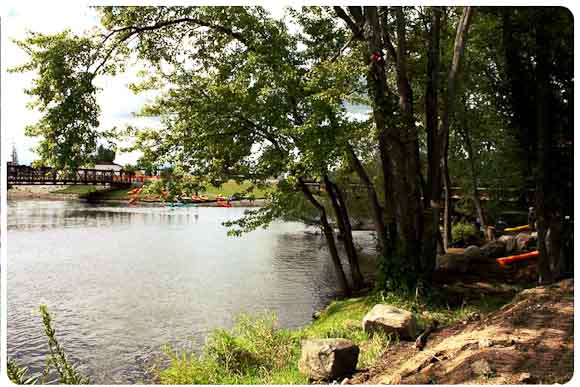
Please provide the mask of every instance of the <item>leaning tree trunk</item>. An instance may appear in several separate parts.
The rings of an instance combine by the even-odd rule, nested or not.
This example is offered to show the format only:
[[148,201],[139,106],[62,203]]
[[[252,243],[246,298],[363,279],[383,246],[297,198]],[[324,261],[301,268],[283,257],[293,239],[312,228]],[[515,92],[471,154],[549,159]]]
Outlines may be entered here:
[[351,291],[339,256],[334,237],[334,233],[331,226],[328,221],[325,208],[318,202],[302,179],[298,177],[298,183],[301,190],[309,201],[319,212],[321,226],[326,239],[330,255],[338,276],[339,286],[343,291],[346,296],[350,295]]
[[326,173],[323,177],[326,189],[328,195],[335,213],[335,216],[339,230],[342,236],[344,246],[351,270],[353,283],[353,287],[360,290],[363,286],[363,278],[360,269],[358,257],[352,235],[352,228],[346,207],[341,193],[336,185],[331,181]]
[[387,239],[386,241],[387,235],[385,226],[383,209],[380,204],[379,199],[374,186],[364,167],[358,158],[351,144],[347,144],[347,149],[348,159],[351,166],[357,174],[359,178],[364,185],[367,191],[368,200],[374,222],[375,231],[377,236],[378,246],[378,250],[381,255],[386,254]]
[[[465,49],[467,42],[467,37],[471,21],[472,11],[472,7],[464,7],[457,28],[451,65],[448,72],[447,79],[447,94],[441,120],[441,126],[438,134],[442,140],[441,143],[441,167],[447,169],[449,134],[451,123],[455,105],[455,99],[458,81],[460,67],[465,53]],[[447,218],[444,222],[444,229],[443,242],[448,244],[450,231],[449,228],[450,186],[448,171],[444,176],[445,184],[447,187],[445,191]]]
[[[467,120],[463,119],[463,126],[461,132],[462,133],[466,148],[468,160],[470,166],[471,178],[471,186],[474,204],[476,208],[477,214],[478,217],[483,230],[487,230],[483,209],[477,188],[477,183],[478,179],[475,164],[475,158],[471,138],[469,134],[469,130],[467,126]],[[487,232],[485,232],[486,239],[489,239],[489,236]]]

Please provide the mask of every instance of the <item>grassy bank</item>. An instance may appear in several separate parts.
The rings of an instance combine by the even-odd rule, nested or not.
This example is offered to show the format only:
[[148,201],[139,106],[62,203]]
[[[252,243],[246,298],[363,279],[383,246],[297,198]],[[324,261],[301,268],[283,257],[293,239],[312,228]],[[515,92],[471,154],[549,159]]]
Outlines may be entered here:
[[[73,185],[62,189],[51,191],[52,194],[75,194],[81,197],[86,197],[90,196],[91,199],[100,200],[129,200],[131,196],[126,193],[131,190],[127,188],[115,188],[103,189],[93,185]],[[253,185],[249,182],[238,183],[232,180],[218,186],[208,186],[205,191],[200,191],[199,195],[207,195],[210,200],[214,200],[220,194],[226,197],[246,192]],[[264,198],[272,189],[271,185],[262,187],[254,187],[253,191],[247,195],[252,195],[256,199]]]
[[262,316],[256,317],[242,316],[232,330],[216,330],[211,333],[201,354],[187,353],[175,353],[169,348],[165,349],[171,360],[169,367],[157,371],[159,382],[165,384],[307,384],[309,380],[298,371],[297,365],[300,354],[300,343],[303,338],[348,338],[360,346],[358,369],[367,367],[376,362],[393,338],[379,335],[370,336],[362,330],[361,321],[365,314],[377,303],[387,303],[415,312],[420,328],[432,319],[436,319],[444,325],[463,320],[475,312],[484,315],[497,309],[502,305],[510,301],[511,297],[485,295],[462,296],[460,301],[451,306],[448,301],[454,298],[446,291],[433,292],[429,299],[418,297],[390,293],[376,292],[369,295],[332,302],[321,314],[319,318],[306,327],[298,330],[278,329],[274,316]]

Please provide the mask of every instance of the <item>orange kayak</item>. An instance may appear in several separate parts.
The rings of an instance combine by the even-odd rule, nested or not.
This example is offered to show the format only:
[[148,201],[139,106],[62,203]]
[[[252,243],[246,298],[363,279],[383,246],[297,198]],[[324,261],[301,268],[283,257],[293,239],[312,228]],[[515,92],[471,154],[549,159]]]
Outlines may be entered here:
[[523,261],[538,257],[539,255],[539,250],[535,250],[530,252],[517,255],[510,256],[499,258],[496,260],[499,264],[504,265],[510,263],[519,261]]

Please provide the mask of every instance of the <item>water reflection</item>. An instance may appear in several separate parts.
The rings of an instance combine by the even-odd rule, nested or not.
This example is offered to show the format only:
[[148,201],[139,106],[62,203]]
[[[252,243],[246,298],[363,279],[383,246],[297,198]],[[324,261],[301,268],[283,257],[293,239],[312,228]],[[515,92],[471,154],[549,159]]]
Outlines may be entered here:
[[[321,308],[336,294],[336,274],[320,237],[299,223],[275,223],[267,230],[258,230],[239,238],[230,238],[221,222],[237,218],[243,214],[243,208],[133,208],[86,204],[75,202],[9,201],[8,222],[8,355],[31,366],[32,371],[40,372],[44,364],[46,344],[37,310],[39,304],[46,303],[53,314],[58,335],[72,358],[81,360],[83,369],[97,383],[135,383],[146,379],[145,365],[160,353],[161,345],[168,343],[181,347],[198,349],[211,328],[231,326],[235,315],[243,312],[255,313],[270,309],[278,314],[280,325],[287,327],[301,326],[310,321],[312,312]],[[366,247],[368,237],[362,234],[357,236],[357,242]]]

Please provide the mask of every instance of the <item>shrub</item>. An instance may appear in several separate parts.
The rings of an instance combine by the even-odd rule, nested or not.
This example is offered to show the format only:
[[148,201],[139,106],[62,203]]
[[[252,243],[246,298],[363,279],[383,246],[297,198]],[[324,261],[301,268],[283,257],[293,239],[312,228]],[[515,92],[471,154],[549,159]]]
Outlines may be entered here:
[[294,370],[299,352],[299,336],[287,330],[278,328],[274,315],[265,314],[255,317],[244,315],[238,317],[234,326],[231,330],[215,329],[208,337],[201,355],[186,353],[176,354],[166,350],[170,358],[170,367],[159,372],[160,383],[169,384],[255,384],[284,383],[295,379]]
[[473,240],[478,238],[479,232],[476,227],[472,224],[463,222],[460,222],[453,225],[451,235],[452,233],[452,243],[461,243],[465,244]]

